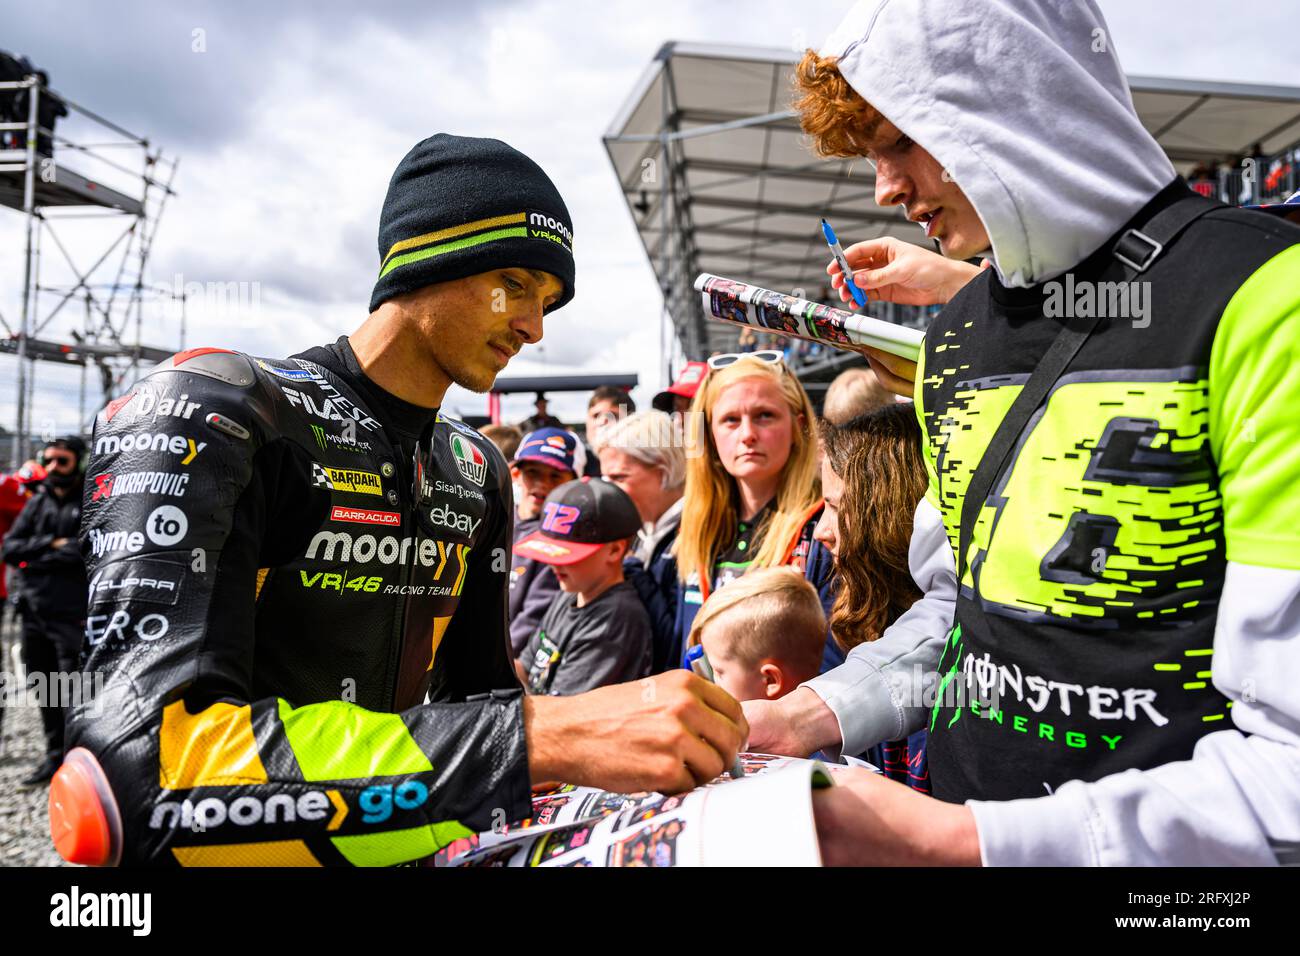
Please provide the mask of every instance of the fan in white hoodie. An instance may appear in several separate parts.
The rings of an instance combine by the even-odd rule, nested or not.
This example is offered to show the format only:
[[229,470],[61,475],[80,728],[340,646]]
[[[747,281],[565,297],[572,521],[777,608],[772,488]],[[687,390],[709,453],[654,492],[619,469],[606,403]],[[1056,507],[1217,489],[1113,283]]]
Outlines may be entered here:
[[[1269,392],[1298,388],[1266,353],[1300,335],[1299,254],[1295,234],[1234,211],[1197,235],[1240,235],[1270,259],[1221,295],[1222,323],[1216,338],[1212,314],[1205,332],[1208,372],[1189,373],[1188,387],[1207,397],[1216,480],[1223,484],[1227,555],[1213,628],[1213,692],[1223,695],[1236,728],[1200,735],[1191,758],[1062,785],[1043,798],[967,801],[964,809],[889,790],[886,781],[863,781],[856,805],[852,794],[819,795],[822,840],[862,841],[876,852],[913,862],[939,822],[954,842],[950,862],[1035,865],[1088,864],[1269,864],[1300,859],[1300,556],[1300,494],[1286,489],[1266,502],[1261,486],[1277,487],[1271,460],[1240,437],[1240,421],[1223,421],[1225,413],[1265,416],[1277,454],[1300,438]],[[823,48],[858,94],[939,163],[979,217],[998,280],[973,282],[962,295],[1009,298],[1101,257],[1122,227],[1156,198],[1178,190],[1170,162],[1138,121],[1105,22],[1088,0],[982,0],[873,0],[857,5]],[[833,714],[846,753],[919,729],[932,716],[920,699],[920,678],[935,671],[953,620],[956,595],[953,513],[947,526],[933,496],[918,507],[910,556],[913,576],[926,595],[878,641],[856,647],[844,665],[806,684]],[[956,234],[969,242],[972,232],[954,204],[944,253],[967,257],[979,249],[950,247]],[[1068,611],[1039,616],[1052,628],[1083,627]],[[926,197],[890,195],[878,185],[878,199],[923,205]],[[1061,683],[1059,693],[1067,718],[1072,684]],[[1232,383],[1233,374],[1261,380],[1255,385]],[[1189,696],[1210,682],[1182,684]],[[1069,601],[1094,599],[1084,586]],[[1079,640],[1098,646],[1084,627]]]

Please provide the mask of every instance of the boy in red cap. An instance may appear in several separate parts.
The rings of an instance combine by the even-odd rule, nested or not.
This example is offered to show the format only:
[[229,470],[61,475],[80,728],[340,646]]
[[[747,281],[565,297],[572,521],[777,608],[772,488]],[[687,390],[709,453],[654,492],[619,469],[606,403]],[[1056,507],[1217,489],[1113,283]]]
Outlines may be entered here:
[[608,482],[583,478],[560,485],[546,498],[540,530],[517,542],[515,552],[552,566],[561,587],[516,665],[530,693],[564,696],[648,676],[651,668],[651,634],[649,617],[634,588],[624,581],[622,562],[641,524],[635,505],[621,489]]

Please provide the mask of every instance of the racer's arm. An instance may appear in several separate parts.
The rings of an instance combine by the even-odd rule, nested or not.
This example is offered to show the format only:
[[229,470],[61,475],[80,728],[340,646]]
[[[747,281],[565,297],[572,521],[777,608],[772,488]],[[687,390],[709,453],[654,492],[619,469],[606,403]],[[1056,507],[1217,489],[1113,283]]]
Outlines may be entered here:
[[1213,348],[1210,369],[1210,439],[1220,475],[1228,564],[1217,621],[1212,666],[1214,686],[1231,700],[1229,713],[1235,727],[1202,737],[1190,759],[1142,772],[1131,770],[1092,783],[1068,782],[1051,797],[995,803],[971,802],[985,864],[1258,865],[1300,862],[1300,595],[1300,496],[1294,482],[1300,467],[1300,422],[1294,412],[1300,397],[1300,375],[1292,357],[1300,332],[1300,246],[1293,246],[1266,263],[1237,291],[1222,317]]
[[[512,820],[527,812],[528,776],[519,698],[493,696],[475,702],[426,704],[398,714],[370,712],[343,700],[295,706],[295,702],[251,692],[257,569],[285,561],[300,549],[328,502],[301,493],[305,483],[285,481],[311,464],[264,420],[266,398],[251,390],[178,369],[153,374],[144,385],[172,396],[184,391],[203,408],[189,420],[171,418],[163,427],[193,454],[185,466],[165,450],[111,451],[126,435],[158,433],[157,423],[135,428],[127,414],[97,421],[93,466],[98,470],[187,469],[190,477],[184,498],[153,499],[145,494],[104,499],[84,516],[82,538],[91,577],[120,565],[142,572],[136,577],[175,582],[172,589],[121,588],[88,610],[89,671],[104,673],[104,690],[69,716],[70,746],[86,746],[100,759],[125,821],[125,862],[205,864],[391,864],[427,856],[448,841],[491,826],[497,808]],[[177,507],[187,519],[179,541],[147,530],[157,517],[174,520]],[[204,423],[216,411],[252,433],[241,441]]]

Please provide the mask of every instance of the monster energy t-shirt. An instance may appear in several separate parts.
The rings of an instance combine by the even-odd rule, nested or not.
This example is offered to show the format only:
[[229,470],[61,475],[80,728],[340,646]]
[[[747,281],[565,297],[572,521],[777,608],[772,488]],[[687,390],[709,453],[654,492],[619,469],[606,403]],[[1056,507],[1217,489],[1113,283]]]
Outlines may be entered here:
[[619,582],[582,608],[577,605],[578,594],[562,592],[557,595],[541,621],[540,627],[519,658],[528,670],[528,688],[531,693],[567,696],[604,686],[649,676],[651,666],[651,631],[649,617],[635,589],[627,582]]
[[[1300,268],[1300,251],[1290,226],[1239,210],[1219,210],[1194,223],[1128,290],[1106,287],[1116,277],[1107,245],[1060,280],[1025,289],[1003,287],[989,269],[962,290],[928,328],[916,394],[930,482],[927,498],[941,513],[955,552],[965,490],[1002,417],[1061,327],[1055,319],[1106,308],[1101,323],[1027,424],[977,518],[957,603],[957,622],[945,646],[931,718],[929,756],[935,796],[952,801],[1040,796],[1065,782],[1187,759],[1200,736],[1228,725],[1230,703],[1212,684],[1214,629],[1227,561],[1294,568],[1300,560],[1294,475],[1300,472],[1300,450],[1270,440],[1269,421],[1300,408],[1300,381],[1280,332]],[[1182,187],[1162,194],[1158,205],[1188,192]]]

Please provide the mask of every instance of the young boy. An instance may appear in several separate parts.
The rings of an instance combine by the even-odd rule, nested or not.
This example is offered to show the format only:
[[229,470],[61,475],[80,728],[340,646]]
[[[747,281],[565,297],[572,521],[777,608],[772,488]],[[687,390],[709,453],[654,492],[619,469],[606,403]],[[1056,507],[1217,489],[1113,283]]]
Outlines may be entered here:
[[712,669],[715,682],[737,700],[777,700],[820,673],[828,623],[816,590],[801,573],[785,566],[752,570],[711,595],[697,615],[688,637],[688,646],[702,645]]
[[[558,486],[577,477],[581,466],[577,461],[578,443],[576,436],[562,428],[541,428],[524,436],[510,464],[512,480],[517,489],[513,540],[515,544],[538,529],[546,496]],[[512,655],[518,656],[537,629],[543,615],[559,591],[558,581],[550,568],[516,551],[513,557],[509,585],[508,611]]]
[[585,477],[556,487],[545,501],[539,530],[516,542],[515,553],[553,567],[561,588],[517,662],[517,669],[529,693],[565,696],[650,675],[652,642],[649,617],[634,588],[624,581],[622,562],[641,524],[635,505],[621,489],[610,483]]

